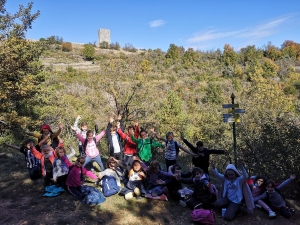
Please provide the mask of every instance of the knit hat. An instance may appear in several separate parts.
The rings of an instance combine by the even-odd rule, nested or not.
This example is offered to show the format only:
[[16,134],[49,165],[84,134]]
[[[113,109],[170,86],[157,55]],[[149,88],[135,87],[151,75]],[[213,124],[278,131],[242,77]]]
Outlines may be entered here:
[[43,130],[43,129],[47,129],[48,130],[52,133],[53,133],[49,125],[48,124],[44,124],[43,126],[42,124],[41,131],[42,134]]
[[233,164],[228,164],[225,170],[225,174],[226,172],[226,171],[230,169],[231,170],[235,171],[238,176],[242,176],[241,175]]

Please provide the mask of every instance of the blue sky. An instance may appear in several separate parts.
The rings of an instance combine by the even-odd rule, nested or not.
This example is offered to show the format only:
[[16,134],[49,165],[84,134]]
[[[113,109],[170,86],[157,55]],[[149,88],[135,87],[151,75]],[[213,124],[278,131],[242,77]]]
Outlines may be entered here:
[[[37,39],[54,35],[61,37],[66,41],[85,43],[98,41],[98,29],[103,28],[110,29],[112,42],[118,42],[123,47],[127,42],[137,48],[154,49],[159,48],[165,51],[173,44],[186,48],[191,47],[197,50],[210,50],[223,49],[224,44],[229,44],[238,50],[249,45],[260,47],[270,42],[279,48],[285,40],[292,40],[300,44],[300,0],[290,0],[286,1],[278,0],[206,0],[112,0],[108,1],[98,0],[34,0],[33,12],[40,9],[41,15],[33,24],[33,29],[28,31],[27,38],[32,39]],[[24,0],[7,0],[6,8],[11,14],[17,10],[19,4],[26,5],[30,1]]]

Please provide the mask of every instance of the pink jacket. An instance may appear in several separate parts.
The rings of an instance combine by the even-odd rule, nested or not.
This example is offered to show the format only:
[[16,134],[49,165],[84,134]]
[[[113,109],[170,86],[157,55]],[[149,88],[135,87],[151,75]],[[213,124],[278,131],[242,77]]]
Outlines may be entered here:
[[[100,154],[98,149],[96,145],[105,134],[105,130],[104,129],[101,133],[95,136],[96,142],[96,144],[93,139],[89,140],[88,141],[85,152],[85,154],[91,158],[94,158]],[[83,145],[86,139],[79,133],[77,133],[78,140],[81,141]]]
[[[82,185],[81,176],[81,170],[83,174],[91,178],[96,180],[97,178],[97,176],[91,172],[87,170],[82,166],[81,168],[76,166],[69,162],[69,161],[66,157],[62,157],[62,159],[66,164],[69,168],[69,172],[66,182],[67,187],[68,186],[75,187],[80,186]],[[72,169],[70,169],[71,168],[72,166]]]

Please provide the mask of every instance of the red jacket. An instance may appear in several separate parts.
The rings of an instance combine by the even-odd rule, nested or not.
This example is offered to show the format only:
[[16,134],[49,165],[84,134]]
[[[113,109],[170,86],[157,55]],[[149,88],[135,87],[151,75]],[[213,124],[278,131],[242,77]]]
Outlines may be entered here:
[[[46,176],[45,166],[44,161],[44,156],[41,152],[37,151],[35,147],[32,147],[30,150],[32,154],[33,154],[35,158],[39,159],[41,161],[41,165],[42,175],[45,176]],[[53,165],[55,157],[55,151],[53,150],[52,149],[53,153],[50,157],[49,155],[49,160],[51,161],[52,165]]]
[[[119,128],[117,131],[120,136],[124,141],[125,139],[124,151],[123,153],[128,155],[132,155],[136,153],[136,143],[133,142],[131,138],[128,134],[123,133],[123,131]],[[137,125],[135,128],[135,132],[134,137],[138,138],[139,134],[139,129]]]

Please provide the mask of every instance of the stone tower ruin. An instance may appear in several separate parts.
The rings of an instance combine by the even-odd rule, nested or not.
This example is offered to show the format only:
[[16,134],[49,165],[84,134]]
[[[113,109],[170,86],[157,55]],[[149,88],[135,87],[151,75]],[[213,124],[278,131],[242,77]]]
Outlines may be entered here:
[[100,43],[104,41],[108,43],[109,44],[111,43],[110,36],[110,30],[108,29],[99,29],[98,32],[98,45],[100,45]]

